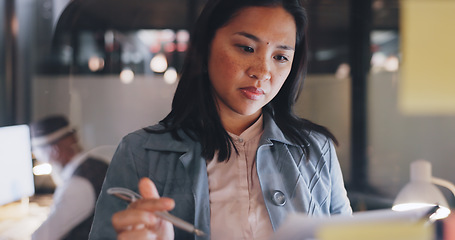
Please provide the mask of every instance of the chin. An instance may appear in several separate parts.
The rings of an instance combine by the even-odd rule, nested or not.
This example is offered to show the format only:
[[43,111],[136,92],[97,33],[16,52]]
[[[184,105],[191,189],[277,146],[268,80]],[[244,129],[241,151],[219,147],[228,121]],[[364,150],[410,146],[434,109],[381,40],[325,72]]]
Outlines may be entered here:
[[262,109],[263,108],[257,108],[253,109],[246,109],[243,111],[239,111],[238,113],[243,116],[251,116],[257,114],[258,112],[261,113]]

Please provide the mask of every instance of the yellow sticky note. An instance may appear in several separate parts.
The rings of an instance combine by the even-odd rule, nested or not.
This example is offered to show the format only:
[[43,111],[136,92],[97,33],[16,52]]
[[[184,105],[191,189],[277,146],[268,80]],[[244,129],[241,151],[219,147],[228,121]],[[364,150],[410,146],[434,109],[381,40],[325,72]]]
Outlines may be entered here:
[[382,223],[373,223],[351,224],[346,224],[328,225],[321,228],[319,230],[316,234],[318,240],[434,240],[434,227],[431,225],[428,226],[423,223],[395,222],[384,222]]
[[451,115],[455,114],[455,69],[453,66],[455,62],[455,30],[452,29],[455,22],[455,1],[451,0],[401,0],[400,13],[400,25],[402,60],[401,73],[401,81],[399,87],[399,106],[401,111],[406,114],[445,115],[449,114]]

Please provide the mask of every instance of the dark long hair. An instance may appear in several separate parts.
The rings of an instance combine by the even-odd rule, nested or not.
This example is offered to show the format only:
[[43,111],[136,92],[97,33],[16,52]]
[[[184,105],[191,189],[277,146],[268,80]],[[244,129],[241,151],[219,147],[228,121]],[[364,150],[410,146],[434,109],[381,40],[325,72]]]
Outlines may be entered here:
[[308,49],[307,28],[308,24],[306,12],[298,0],[209,0],[198,19],[191,35],[191,41],[182,72],[172,103],[172,111],[159,123],[164,126],[164,130],[147,130],[153,132],[171,132],[175,139],[181,139],[177,132],[180,128],[193,139],[200,142],[202,146],[202,156],[209,160],[214,157],[214,153],[218,150],[218,161],[224,161],[230,157],[233,144],[232,140],[222,125],[211,92],[211,84],[207,72],[209,48],[217,30],[222,27],[242,9],[246,7],[255,6],[275,7],[281,6],[294,17],[297,29],[296,38],[295,55],[290,73],[279,92],[262,110],[271,114],[276,123],[286,137],[297,144],[301,145],[305,153],[308,154],[308,149],[305,145],[308,132],[315,131],[322,133],[337,142],[334,136],[325,128],[295,115],[293,107],[301,91],[306,74]]

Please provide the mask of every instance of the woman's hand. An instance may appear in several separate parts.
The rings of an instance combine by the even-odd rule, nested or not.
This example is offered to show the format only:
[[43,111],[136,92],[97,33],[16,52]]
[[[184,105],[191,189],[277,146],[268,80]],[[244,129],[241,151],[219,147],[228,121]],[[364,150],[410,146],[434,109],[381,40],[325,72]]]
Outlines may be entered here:
[[159,218],[153,214],[156,211],[167,211],[173,209],[175,204],[174,200],[169,198],[160,198],[157,190],[153,182],[148,178],[142,178],[139,183],[139,191],[143,198],[132,203],[131,203],[127,209],[114,214],[112,218],[112,224],[118,235],[117,237],[119,240],[128,239],[140,240],[141,239],[146,239],[169,240],[174,239],[174,234],[173,225],[167,221]]

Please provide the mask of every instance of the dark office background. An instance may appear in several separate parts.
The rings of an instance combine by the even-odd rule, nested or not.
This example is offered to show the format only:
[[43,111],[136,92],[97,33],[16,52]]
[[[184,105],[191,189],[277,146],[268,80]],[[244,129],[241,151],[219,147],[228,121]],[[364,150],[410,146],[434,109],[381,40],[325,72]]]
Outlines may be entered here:
[[[409,163],[417,158],[429,158],[436,163],[433,170],[443,178],[455,180],[449,171],[444,168],[455,154],[453,149],[446,148],[441,152],[439,147],[426,147],[424,152],[417,147],[399,148],[392,139],[405,139],[412,142],[412,138],[425,136],[434,143],[447,141],[447,139],[434,140],[440,136],[446,136],[455,131],[453,116],[423,116],[415,117],[403,116],[396,108],[397,81],[399,81],[399,68],[377,65],[375,59],[400,59],[400,36],[399,21],[400,5],[398,0],[303,0],[310,22],[310,59],[307,93],[308,99],[312,93],[308,89],[324,89],[326,83],[333,92],[321,90],[319,98],[335,99],[339,95],[346,100],[339,107],[333,103],[322,102],[319,108],[314,105],[320,102],[313,98],[314,103],[298,104],[296,109],[305,117],[322,123],[341,136],[340,160],[354,209],[359,210],[390,207],[397,192],[408,180]],[[44,114],[55,110],[42,107],[38,103],[60,101],[42,90],[63,83],[59,79],[69,79],[69,85],[81,84],[85,80],[95,81],[119,74],[126,65],[122,56],[131,43],[125,40],[142,30],[160,30],[169,29],[175,32],[190,29],[205,0],[107,0],[75,1],[41,0],[3,0],[0,5],[0,68],[0,126],[27,123]],[[80,58],[94,46],[104,60],[104,68],[92,72]],[[159,78],[163,75],[153,73],[140,62],[127,65],[138,75]],[[185,52],[172,51],[165,54],[178,71]],[[347,109],[340,115],[321,115],[320,112],[332,110]],[[75,96],[70,85],[70,91],[61,93],[65,101]],[[113,34],[113,45],[108,50],[106,43],[107,34]],[[422,130],[432,128],[435,117],[441,127],[431,132]],[[380,119],[385,115],[400,123],[394,125]],[[74,114],[74,105],[69,104],[61,109],[71,108],[67,111]],[[401,128],[403,122],[410,123],[410,129]],[[88,46],[85,39],[90,39],[96,44]],[[115,138],[106,144],[114,144],[119,140]],[[413,143],[429,145],[424,140]],[[445,191],[452,204],[454,199]],[[40,88],[45,81],[49,86]],[[67,57],[69,45],[72,53]]]

